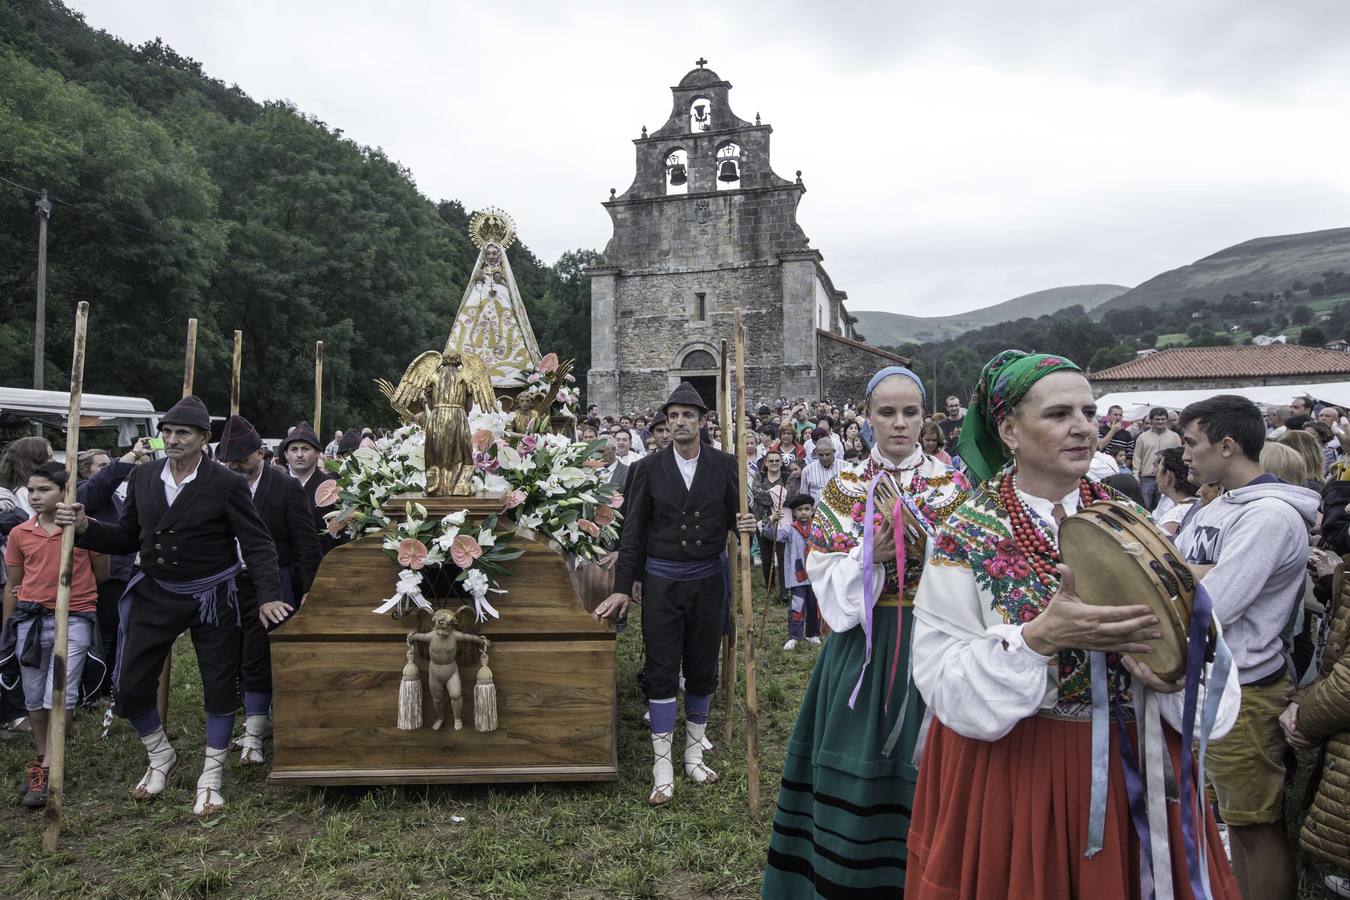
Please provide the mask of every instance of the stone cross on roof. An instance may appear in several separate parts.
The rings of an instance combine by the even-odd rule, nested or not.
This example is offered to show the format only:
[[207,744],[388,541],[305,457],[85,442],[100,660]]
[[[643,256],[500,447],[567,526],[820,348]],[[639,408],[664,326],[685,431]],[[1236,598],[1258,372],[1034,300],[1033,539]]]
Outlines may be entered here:
[[708,61],[704,58],[700,57],[696,62],[696,64],[700,69],[704,67]]

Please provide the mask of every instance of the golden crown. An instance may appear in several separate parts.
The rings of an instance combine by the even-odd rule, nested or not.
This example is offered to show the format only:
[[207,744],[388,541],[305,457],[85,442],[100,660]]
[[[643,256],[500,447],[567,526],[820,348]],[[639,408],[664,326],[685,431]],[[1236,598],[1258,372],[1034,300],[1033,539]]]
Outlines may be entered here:
[[476,248],[481,249],[488,243],[495,243],[506,249],[514,241],[516,233],[514,222],[510,215],[494,206],[474,213],[470,220],[469,233],[471,240]]

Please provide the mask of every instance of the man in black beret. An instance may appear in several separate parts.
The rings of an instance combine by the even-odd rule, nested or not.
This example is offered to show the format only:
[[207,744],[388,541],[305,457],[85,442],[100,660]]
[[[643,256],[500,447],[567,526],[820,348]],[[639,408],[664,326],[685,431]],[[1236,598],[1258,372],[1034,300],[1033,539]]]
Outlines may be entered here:
[[636,584],[642,586],[644,667],[655,760],[650,805],[662,805],[672,799],[674,788],[672,753],[679,675],[684,670],[686,737],[683,761],[687,777],[700,784],[716,783],[718,774],[703,764],[703,742],[711,697],[716,688],[718,659],[728,602],[724,552],[728,532],[754,533],[757,524],[752,514],[738,515],[740,488],[736,458],[699,441],[708,408],[691,384],[681,382],[662,409],[672,437],[672,445],[638,460],[631,468],[625,496],[625,520],[621,535],[613,593],[595,609],[596,619],[625,614]]
[[303,602],[317,571],[321,555],[318,535],[315,531],[309,503],[300,482],[274,467],[265,464],[262,439],[247,419],[236,415],[227,420],[218,448],[218,459],[247,480],[253,504],[268,531],[276,549],[280,583],[280,599],[261,605],[249,569],[239,574],[239,598],[242,626],[242,655],[240,673],[245,714],[244,733],[237,742],[241,765],[259,765],[264,762],[263,741],[271,731],[272,672],[268,632],[288,619]]
[[663,410],[657,413],[652,420],[650,428],[652,438],[656,441],[656,451],[662,451],[670,446],[672,440],[669,425]]
[[327,515],[337,506],[333,502],[321,503],[315,498],[319,490],[326,482],[335,480],[336,476],[325,469],[321,456],[322,450],[317,436],[308,423],[302,422],[290,429],[278,450],[285,458],[290,474],[299,481],[306,498],[307,507],[311,514],[315,533],[318,537],[321,555],[343,542],[328,533]]
[[159,674],[177,636],[190,630],[202,678],[206,721],[205,763],[197,787],[193,811],[197,816],[212,815],[226,806],[221,790],[225,758],[239,701],[238,680],[242,639],[237,580],[245,562],[262,606],[281,599],[275,546],[254,508],[246,480],[205,456],[212,429],[205,405],[193,395],[180,400],[159,421],[167,458],[137,467],[127,480],[127,496],[118,522],[102,522],[88,517],[82,503],[58,505],[57,523],[75,528],[79,547],[109,554],[139,553],[139,561],[122,599],[120,649],[114,683],[117,711],[132,722],[148,751],[149,767],[131,793],[135,799],[150,799],[161,794],[178,758],[163,729],[156,706]]

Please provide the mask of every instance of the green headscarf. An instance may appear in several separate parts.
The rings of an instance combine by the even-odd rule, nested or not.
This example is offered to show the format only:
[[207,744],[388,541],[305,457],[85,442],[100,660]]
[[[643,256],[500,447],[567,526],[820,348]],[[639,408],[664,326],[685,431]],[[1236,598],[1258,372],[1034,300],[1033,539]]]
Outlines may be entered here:
[[998,434],[998,426],[1041,378],[1058,371],[1081,371],[1080,367],[1064,357],[1048,354],[1028,354],[1021,351],[1009,349],[996,354],[982,369],[961,428],[957,446],[960,458],[979,482],[985,481],[1001,470],[1008,458],[1007,450]]

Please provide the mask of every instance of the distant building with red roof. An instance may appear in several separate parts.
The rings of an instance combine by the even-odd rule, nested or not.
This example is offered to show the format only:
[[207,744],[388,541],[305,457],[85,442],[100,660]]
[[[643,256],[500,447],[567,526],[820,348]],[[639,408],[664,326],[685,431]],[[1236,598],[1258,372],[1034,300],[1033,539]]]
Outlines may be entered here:
[[1203,389],[1350,381],[1350,353],[1324,348],[1278,343],[1265,346],[1171,347],[1089,374],[1095,396],[1125,391]]

